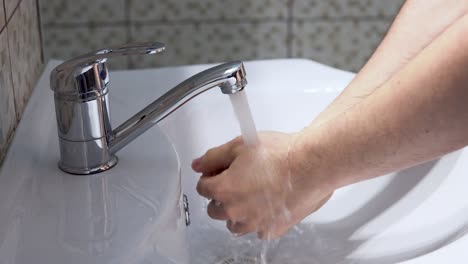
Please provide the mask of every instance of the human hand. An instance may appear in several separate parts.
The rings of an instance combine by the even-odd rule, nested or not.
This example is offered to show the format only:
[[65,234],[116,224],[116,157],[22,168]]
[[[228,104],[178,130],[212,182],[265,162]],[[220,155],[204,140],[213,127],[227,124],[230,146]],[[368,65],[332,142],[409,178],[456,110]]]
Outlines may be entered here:
[[192,168],[202,174],[197,186],[199,194],[211,200],[208,206],[208,214],[212,219],[227,220],[227,227],[232,233],[241,235],[255,231],[260,239],[272,239],[282,235],[291,227],[298,223],[305,217],[319,208],[330,198],[333,190],[320,183],[322,178],[303,174],[290,159],[290,150],[296,135],[274,132],[261,132],[259,136],[259,144],[255,146],[246,146],[240,137],[236,138],[225,144],[210,150],[200,158],[193,161]]

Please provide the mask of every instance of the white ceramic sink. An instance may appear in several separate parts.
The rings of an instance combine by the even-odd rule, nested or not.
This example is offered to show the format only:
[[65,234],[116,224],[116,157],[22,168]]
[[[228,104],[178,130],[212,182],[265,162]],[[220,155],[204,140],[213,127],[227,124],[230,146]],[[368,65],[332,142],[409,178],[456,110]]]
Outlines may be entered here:
[[[257,255],[264,251],[271,263],[410,263],[414,264],[463,263],[467,256],[468,239],[465,235],[468,222],[468,176],[468,152],[464,149],[437,160],[403,171],[340,189],[322,209],[310,216],[280,240],[268,245],[249,236],[235,239],[225,229],[223,223],[209,219],[205,211],[206,201],[196,194],[195,186],[199,176],[190,170],[191,159],[202,154],[209,148],[223,143],[240,134],[228,97],[215,88],[193,99],[142,136],[147,141],[137,140],[119,153],[120,163],[105,174],[83,177],[66,175],[57,169],[58,149],[52,94],[48,85],[48,74],[57,62],[51,62],[48,66],[32,97],[0,174],[0,263],[27,264],[33,260],[37,263],[163,263],[163,256],[179,260],[183,252],[172,252],[162,244],[180,243],[184,238],[171,235],[184,224],[180,206],[179,167],[182,175],[183,189],[190,202],[191,224],[187,229],[191,264],[213,263],[233,255]],[[296,131],[304,127],[334,99],[354,75],[305,60],[272,60],[245,63],[249,84],[246,89],[256,124],[260,130]],[[208,65],[192,66],[111,73],[111,111],[113,124],[117,124],[184,79],[208,67]],[[180,163],[166,135],[170,138],[177,151]],[[143,251],[145,259],[136,259]]]
[[[301,225],[275,244],[270,251],[273,263],[392,263],[408,261],[412,263],[441,263],[430,259],[443,255],[442,259],[458,262],[466,255],[465,251],[444,254],[438,252],[449,251],[455,244],[464,243],[468,247],[463,236],[468,222],[468,196],[465,189],[468,184],[468,156],[465,149],[422,165],[338,190],[331,199],[321,210],[305,219]],[[333,100],[352,78],[352,74],[334,69],[307,60],[285,60],[246,63],[249,84],[246,89],[258,130],[298,131],[305,126]],[[230,239],[222,223],[208,219],[201,205],[206,202],[195,193],[194,189],[198,176],[189,169],[191,159],[202,154],[209,148],[236,137],[240,132],[228,99],[217,90],[212,90],[194,100],[161,124],[175,144],[181,159],[184,189],[191,202],[193,225],[188,229],[192,240],[192,248],[204,258],[212,252],[229,255],[227,248],[240,242]],[[237,252],[258,253],[247,243],[241,243]],[[220,241],[230,241],[225,248],[221,250]],[[202,68],[193,67],[197,71]]]

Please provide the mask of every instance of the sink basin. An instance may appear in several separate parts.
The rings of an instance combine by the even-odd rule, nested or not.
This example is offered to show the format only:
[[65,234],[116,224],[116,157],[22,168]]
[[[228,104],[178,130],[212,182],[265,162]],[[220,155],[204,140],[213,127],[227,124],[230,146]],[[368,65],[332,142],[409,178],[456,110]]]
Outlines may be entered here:
[[[106,173],[87,177],[70,176],[59,171],[56,165],[58,154],[54,110],[48,83],[49,71],[59,62],[50,62],[27,108],[0,174],[0,263],[71,263],[169,263],[167,259],[183,262],[186,255],[190,255],[190,263],[200,264],[221,262],[234,256],[257,257],[262,255],[271,263],[404,263],[408,264],[454,262],[467,257],[468,194],[465,189],[468,184],[468,154],[466,148],[436,160],[402,171],[339,189],[325,206],[305,219],[279,240],[267,243],[258,240],[252,235],[238,238],[231,236],[220,221],[211,220],[206,214],[207,201],[196,194],[195,187],[199,176],[190,169],[191,160],[210,148],[223,143],[238,135],[240,131],[228,98],[217,89],[213,89],[191,100],[119,153],[120,164]],[[296,131],[304,127],[338,95],[354,75],[307,60],[294,59],[245,62],[249,84],[246,89],[257,128],[261,130]],[[111,112],[114,126],[119,123],[179,82],[212,65],[196,65],[170,68],[112,72],[111,85]],[[187,195],[190,205],[190,226],[183,233],[184,219],[180,201],[181,190]],[[96,218],[92,225],[86,224],[89,217]],[[188,253],[180,252],[187,247]]]

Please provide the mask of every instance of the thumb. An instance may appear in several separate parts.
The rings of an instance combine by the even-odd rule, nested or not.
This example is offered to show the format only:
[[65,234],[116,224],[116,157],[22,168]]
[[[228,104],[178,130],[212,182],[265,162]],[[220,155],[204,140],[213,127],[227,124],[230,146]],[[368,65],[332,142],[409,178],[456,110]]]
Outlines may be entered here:
[[236,156],[235,147],[242,143],[239,138],[235,138],[227,143],[209,150],[201,157],[193,160],[192,165],[192,169],[196,172],[202,173],[206,175],[210,175],[217,174],[222,171],[228,168]]

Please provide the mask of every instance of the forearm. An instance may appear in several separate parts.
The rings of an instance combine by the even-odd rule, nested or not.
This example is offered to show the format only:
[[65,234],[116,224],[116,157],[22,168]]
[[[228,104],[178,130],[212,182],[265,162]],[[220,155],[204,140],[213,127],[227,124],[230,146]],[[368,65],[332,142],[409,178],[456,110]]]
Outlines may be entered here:
[[404,5],[393,23],[386,36],[369,60],[348,86],[332,104],[315,119],[313,124],[317,126],[337,116],[360,102],[394,75],[397,71],[403,67],[440,34],[455,21],[468,11],[468,1],[464,0],[409,0]]
[[292,149],[291,158],[293,169],[307,180],[308,175],[316,173],[326,174],[330,184],[339,187],[421,163],[465,146],[468,142],[468,75],[466,71],[468,65],[468,14],[456,22],[387,82],[357,106],[319,127],[310,127],[303,131],[297,139]]

